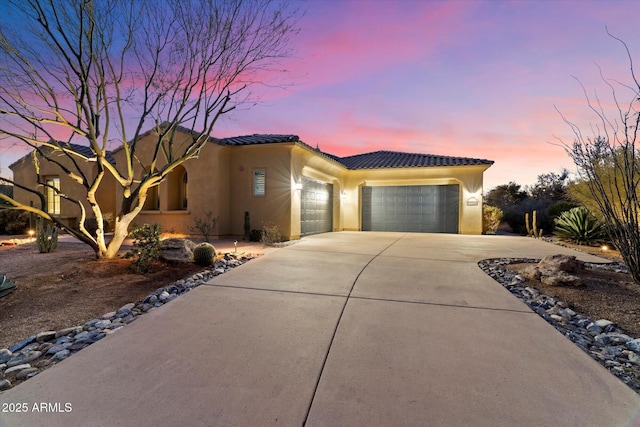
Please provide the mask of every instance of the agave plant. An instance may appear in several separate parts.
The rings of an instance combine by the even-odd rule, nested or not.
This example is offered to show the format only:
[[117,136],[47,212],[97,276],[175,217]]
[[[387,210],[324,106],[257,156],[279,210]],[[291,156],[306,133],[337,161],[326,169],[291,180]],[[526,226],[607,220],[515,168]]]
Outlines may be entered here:
[[606,239],[606,232],[603,224],[584,206],[580,206],[564,212],[559,217],[554,220],[555,224],[555,229],[554,233],[558,238],[580,244],[592,245],[601,242]]
[[16,287],[15,282],[11,281],[8,280],[6,275],[2,275],[0,278],[0,297],[3,297],[14,291]]

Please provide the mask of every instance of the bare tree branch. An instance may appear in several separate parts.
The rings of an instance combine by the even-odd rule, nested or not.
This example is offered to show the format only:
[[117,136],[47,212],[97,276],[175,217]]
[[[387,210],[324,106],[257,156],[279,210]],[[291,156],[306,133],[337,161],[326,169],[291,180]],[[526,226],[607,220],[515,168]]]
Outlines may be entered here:
[[[12,19],[0,18],[0,133],[35,150],[41,161],[53,165],[84,189],[84,200],[73,198],[79,209],[80,223],[76,232],[95,248],[97,257],[114,257],[126,236],[128,225],[143,208],[149,189],[159,185],[179,165],[198,156],[219,118],[251,98],[251,86],[263,83],[263,72],[277,70],[278,62],[292,55],[291,40],[297,32],[298,9],[270,0],[174,0],[152,1],[116,0],[8,0],[6,8]],[[123,195],[115,222],[115,235],[107,245],[105,240],[100,202],[96,195],[108,175],[114,178]],[[115,165],[106,147],[114,139],[119,140],[124,154],[123,164]],[[89,212],[98,222],[97,236],[90,235],[83,224]],[[141,154],[139,145],[142,138],[155,140],[151,157]],[[193,129],[187,142],[177,141],[177,131],[184,128]],[[27,206],[17,203],[12,207],[26,210]],[[44,208],[39,214],[52,216]],[[46,187],[39,183],[41,193]]]

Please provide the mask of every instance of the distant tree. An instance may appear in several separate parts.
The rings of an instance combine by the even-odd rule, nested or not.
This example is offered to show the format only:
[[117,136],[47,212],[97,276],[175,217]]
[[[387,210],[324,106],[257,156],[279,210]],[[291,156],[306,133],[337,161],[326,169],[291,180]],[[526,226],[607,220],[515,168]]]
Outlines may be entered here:
[[484,198],[485,203],[488,205],[497,207],[506,212],[522,201],[527,198],[527,194],[520,185],[513,181],[512,181],[507,184],[499,185],[487,192],[486,196]]
[[544,199],[553,202],[567,201],[567,187],[569,180],[569,170],[564,169],[558,174],[552,172],[544,174],[538,175],[536,183],[526,189],[530,197],[540,199]]
[[[250,98],[249,88],[276,72],[279,60],[291,55],[290,40],[297,31],[298,14],[288,2],[277,3],[271,0],[170,0],[148,1],[122,0],[8,0],[3,3],[0,21],[0,135],[29,146],[43,159],[58,166],[61,173],[72,178],[86,193],[84,200],[75,199],[46,181],[34,163],[38,181],[38,190],[14,183],[18,187],[37,196],[41,206],[28,206],[2,194],[0,200],[4,207],[32,212],[56,224],[92,247],[98,258],[114,258],[127,234],[128,227],[144,206],[148,191],[159,184],[179,165],[198,156],[218,119]],[[113,237],[107,244],[104,233],[104,214],[95,193],[110,175],[120,188],[122,196],[115,220]],[[47,210],[45,195],[47,191],[75,204],[80,218],[79,229],[70,229]],[[138,143],[143,131],[153,127],[155,150],[152,158],[143,162],[138,156]],[[107,143],[113,140],[122,143],[126,161],[117,167],[108,160]],[[187,142],[175,138],[179,125],[193,130]],[[97,175],[88,177],[81,163],[91,162],[97,166]],[[88,230],[85,222],[90,215],[98,225],[95,236]],[[73,148],[78,144],[90,147],[90,153]]]
[[562,118],[572,129],[574,136],[573,144],[561,143],[578,168],[580,179],[585,185],[599,213],[605,222],[608,235],[620,252],[635,282],[640,284],[640,201],[638,191],[640,183],[639,151],[640,135],[640,82],[635,74],[632,57],[626,43],[607,31],[608,35],[619,42],[626,51],[630,70],[630,83],[623,83],[605,78],[600,70],[604,84],[610,89],[612,109],[606,108],[597,95],[590,97],[581,82],[577,79],[582,88],[589,108],[598,120],[598,124],[590,127],[595,135],[591,137],[583,135],[580,127],[570,121],[561,113]]

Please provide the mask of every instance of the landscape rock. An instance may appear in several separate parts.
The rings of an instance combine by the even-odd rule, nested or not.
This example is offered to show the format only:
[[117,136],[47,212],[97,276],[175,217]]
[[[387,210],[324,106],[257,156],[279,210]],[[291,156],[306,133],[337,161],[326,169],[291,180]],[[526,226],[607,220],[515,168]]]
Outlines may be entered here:
[[38,370],[37,368],[29,367],[30,368],[22,369],[16,376],[16,378],[19,380],[25,379],[28,375],[34,372],[38,372]]
[[31,368],[31,365],[27,363],[26,364],[22,364],[10,367],[9,368],[5,370],[4,374],[7,375],[13,372],[20,371],[24,369]]
[[118,312],[123,312],[132,310],[135,306],[135,304],[133,303],[129,303],[127,304],[126,304],[119,309]]
[[169,262],[176,262],[185,263],[190,262],[193,258],[193,250],[197,244],[188,239],[172,238],[168,239],[162,240],[160,249],[161,253],[160,258]]
[[47,331],[39,333],[36,336],[36,341],[39,343],[44,343],[42,342],[48,341],[55,338],[56,331]]
[[10,360],[13,353],[12,352],[5,348],[1,349],[0,350],[0,364],[3,364]]
[[51,359],[54,360],[62,360],[66,358],[71,354],[70,350],[66,349],[64,349],[57,352],[53,355]]
[[3,391],[11,389],[13,387],[12,383],[8,380],[6,379],[2,379],[4,380],[0,380],[0,391]]
[[63,336],[65,336],[72,333],[77,333],[81,331],[83,327],[79,326],[74,326],[76,327],[73,327],[62,329],[56,332],[55,338],[59,338]]
[[547,270],[542,273],[540,280],[543,283],[550,286],[580,286],[584,285],[582,279],[578,276],[569,274],[563,271],[550,272]]
[[640,339],[635,339],[625,343],[625,346],[629,349],[636,352],[640,352]]
[[42,355],[42,353],[38,351],[26,351],[28,352],[15,354],[14,355],[11,360],[6,363],[9,368],[20,365],[28,363],[36,359]]
[[584,268],[584,264],[574,256],[558,255],[552,255],[542,259],[538,264],[526,267],[522,272],[522,276],[531,279],[540,281],[545,284],[552,286],[579,286],[583,285],[582,279],[578,276],[569,273],[575,273]]
[[544,270],[559,271],[563,271],[569,273],[575,273],[583,269],[584,269],[584,263],[576,258],[575,256],[570,256],[557,254],[544,257],[539,263],[538,266]]
[[27,345],[35,341],[36,336],[34,335],[23,340],[9,347],[8,350],[15,353],[15,352],[20,350]]

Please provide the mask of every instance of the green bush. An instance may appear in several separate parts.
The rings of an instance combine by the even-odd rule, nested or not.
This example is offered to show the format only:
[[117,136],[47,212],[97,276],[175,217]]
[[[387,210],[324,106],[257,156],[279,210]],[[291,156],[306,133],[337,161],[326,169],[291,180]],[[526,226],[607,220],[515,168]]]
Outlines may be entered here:
[[483,233],[488,234],[495,234],[502,220],[503,216],[503,211],[495,206],[484,205],[483,208]]
[[200,244],[195,247],[193,251],[193,255],[194,263],[201,266],[208,266],[212,264],[216,255],[216,251],[214,246],[209,243],[205,242]]
[[13,235],[26,234],[30,225],[30,214],[27,212],[10,209],[0,209],[0,234]]
[[606,233],[603,225],[586,207],[581,206],[562,213],[555,221],[555,235],[562,240],[570,241],[579,244],[584,244],[591,245],[602,242],[606,239]]
[[161,228],[159,224],[145,224],[140,227],[133,230],[128,235],[134,239],[134,248],[125,255],[126,258],[135,257],[129,268],[139,274],[150,272],[153,267],[153,263],[159,259],[161,251],[160,249],[161,245],[160,242]]

